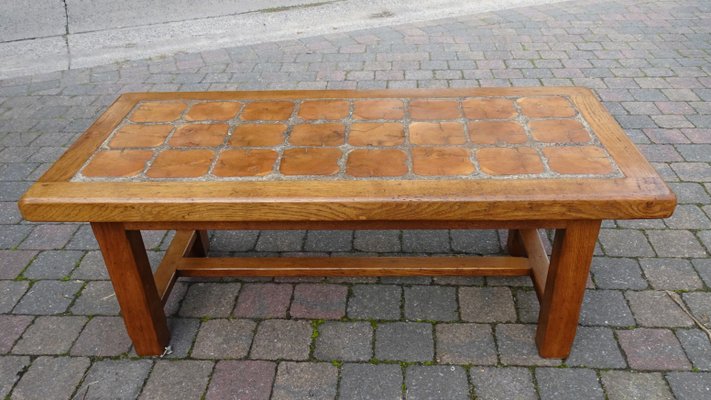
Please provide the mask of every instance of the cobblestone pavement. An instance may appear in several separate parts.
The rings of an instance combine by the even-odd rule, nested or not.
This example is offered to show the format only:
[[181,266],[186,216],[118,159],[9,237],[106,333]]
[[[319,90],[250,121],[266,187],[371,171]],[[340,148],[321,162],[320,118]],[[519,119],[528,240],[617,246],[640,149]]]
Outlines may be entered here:
[[[436,21],[207,52],[0,81],[0,398],[166,398],[324,398],[501,399],[512,398],[711,399],[711,342],[664,291],[675,290],[698,319],[708,324],[711,317],[711,44],[711,5],[706,1],[621,1],[571,2]],[[125,333],[96,244],[86,224],[29,224],[20,218],[14,201],[122,91],[443,87],[494,86],[504,85],[580,85],[594,88],[607,107],[678,194],[680,206],[668,220],[606,222],[602,230],[574,349],[566,361],[538,359],[532,339],[538,305],[528,279],[446,278],[180,280],[167,306],[173,333],[173,354],[163,359],[135,357]],[[341,252],[374,253],[501,253],[505,232],[452,230],[387,232],[257,231],[216,233],[211,239],[214,250],[259,253]],[[166,247],[171,233],[150,231],[144,236],[154,263]]]

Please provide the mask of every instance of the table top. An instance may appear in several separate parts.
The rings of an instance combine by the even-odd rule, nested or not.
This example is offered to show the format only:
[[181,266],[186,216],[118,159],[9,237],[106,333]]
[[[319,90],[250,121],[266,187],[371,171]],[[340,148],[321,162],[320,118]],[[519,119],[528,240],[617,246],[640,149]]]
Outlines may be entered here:
[[[24,216],[40,220],[119,221],[305,220],[398,219],[413,211],[406,219],[518,219],[639,218],[664,216],[672,211],[675,197],[589,90],[578,88],[484,88],[382,91],[302,91],[166,93],[132,93],[122,95],[20,201]],[[460,209],[455,212],[437,208],[444,205]],[[512,214],[511,205],[527,208]],[[338,209],[321,210],[329,202]],[[296,216],[290,206],[302,209]]]

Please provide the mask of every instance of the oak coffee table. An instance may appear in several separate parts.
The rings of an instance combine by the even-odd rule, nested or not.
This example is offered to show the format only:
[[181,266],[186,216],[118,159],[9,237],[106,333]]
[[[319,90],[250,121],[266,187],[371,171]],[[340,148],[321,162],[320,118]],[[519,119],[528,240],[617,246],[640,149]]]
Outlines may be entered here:
[[[19,201],[24,218],[34,221],[90,222],[99,244],[120,305],[126,328],[139,355],[161,355],[170,338],[163,306],[178,276],[395,276],[408,275],[531,276],[541,305],[536,340],[541,357],[566,358],[574,340],[588,272],[602,219],[664,218],[674,212],[675,196],[588,89],[568,88],[514,88],[372,91],[290,91],[175,93],[132,93],[122,95]],[[356,257],[208,257],[208,229],[455,229],[508,229],[508,256]],[[177,230],[173,240],[156,272],[152,273],[139,230]],[[539,228],[556,229],[550,261],[539,236]]]

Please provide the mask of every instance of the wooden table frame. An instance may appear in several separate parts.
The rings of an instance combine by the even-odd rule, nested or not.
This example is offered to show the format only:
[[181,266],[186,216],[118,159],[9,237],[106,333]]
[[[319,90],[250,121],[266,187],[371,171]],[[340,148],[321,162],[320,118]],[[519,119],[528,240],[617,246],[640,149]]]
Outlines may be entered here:
[[[568,355],[574,339],[588,273],[602,219],[662,218],[670,216],[676,203],[674,195],[589,90],[580,88],[500,88],[492,89],[372,91],[331,91],[152,93],[124,94],[21,199],[20,208],[26,219],[44,221],[90,221],[103,254],[129,334],[139,355],[159,355],[171,339],[162,306],[178,276],[397,276],[407,275],[530,276],[541,304],[536,339],[541,357],[563,358]],[[174,99],[297,98],[306,94],[311,97],[341,97],[506,96],[567,95],[618,165],[624,177],[611,179],[556,179],[541,185],[541,181],[517,180],[381,181],[351,181],[345,186],[336,181],[292,182],[192,182],[188,196],[181,182],[76,182],[70,181],[89,156],[138,101]],[[508,246],[510,257],[414,257],[218,258],[208,257],[207,229],[509,229]],[[174,229],[177,233],[155,275],[151,270],[139,230]],[[550,262],[538,234],[539,227],[556,229]]]

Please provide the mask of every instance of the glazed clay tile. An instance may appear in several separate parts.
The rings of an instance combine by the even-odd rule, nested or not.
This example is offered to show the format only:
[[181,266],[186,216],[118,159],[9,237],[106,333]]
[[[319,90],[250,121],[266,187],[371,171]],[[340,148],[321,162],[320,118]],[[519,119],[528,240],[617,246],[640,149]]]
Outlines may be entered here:
[[406,154],[400,150],[390,149],[380,150],[375,149],[371,150],[354,150],[348,154],[348,157],[346,170],[347,174],[356,177],[371,177],[400,176],[405,175],[408,171],[406,163]]
[[383,119],[398,120],[403,118],[404,114],[404,103],[400,100],[363,100],[354,102],[354,108],[353,119],[369,120],[376,119]]
[[474,172],[474,167],[470,160],[468,150],[460,147],[436,148],[421,147],[412,149],[413,163],[413,171],[416,175],[433,176],[468,175]]
[[289,138],[289,143],[293,145],[302,146],[335,146],[342,145],[345,140],[345,128],[343,124],[327,123],[322,124],[302,124],[294,126]]
[[435,123],[427,122],[414,122],[409,125],[410,142],[414,144],[423,145],[452,144],[464,144],[466,141],[463,125],[458,122],[439,122]]
[[550,168],[554,171],[563,174],[608,174],[614,170],[604,151],[598,147],[588,146],[582,146],[580,147],[551,147],[543,149],[543,153],[547,157]]
[[238,102],[205,102],[196,104],[192,107],[184,118],[189,121],[204,120],[212,120],[225,121],[234,118],[241,108],[242,104]]
[[235,127],[229,142],[229,146],[275,146],[283,143],[287,125],[283,124],[244,124]]
[[489,175],[509,175],[532,174],[538,174],[544,172],[544,166],[538,154],[535,149],[527,147],[521,147],[519,148],[484,148],[477,151],[476,156],[480,165],[481,171]]
[[410,101],[410,115],[411,119],[418,120],[456,119],[461,117],[457,101],[449,100],[419,99]]
[[173,126],[165,124],[157,125],[149,125],[131,124],[124,126],[118,130],[113,138],[109,143],[109,147],[114,148],[156,147],[162,144],[173,128]]
[[535,120],[530,122],[529,125],[533,137],[536,141],[552,143],[585,143],[590,142],[591,138],[584,126],[577,120]]
[[199,177],[206,174],[213,159],[214,153],[209,150],[165,150],[159,154],[146,174],[148,177],[157,178],[188,178]]
[[143,150],[110,150],[97,153],[89,164],[83,169],[82,174],[87,177],[130,177],[135,176],[142,172],[146,163],[153,155],[153,151]]
[[240,118],[244,120],[254,121],[259,120],[285,120],[289,119],[294,109],[294,105],[292,102],[282,101],[255,101],[245,106]]
[[177,147],[214,147],[222,144],[227,134],[228,128],[228,124],[187,124],[179,127],[169,141],[169,145]]
[[302,102],[298,115],[301,118],[305,120],[319,120],[323,119],[328,120],[344,119],[349,114],[349,105],[347,101],[335,101],[325,100],[323,101],[306,101]]
[[469,134],[472,142],[478,144],[518,144],[527,142],[528,138],[523,128],[518,122],[512,121],[477,121],[468,123]]
[[283,175],[331,175],[336,174],[339,170],[338,161],[343,153],[339,149],[331,148],[299,148],[297,149],[288,149],[284,151],[281,163],[280,170]]
[[269,174],[273,171],[273,166],[277,158],[277,154],[274,150],[255,149],[251,150],[226,150],[220,156],[213,171],[213,175],[224,177],[251,176],[261,176]]
[[507,119],[514,118],[517,114],[517,113],[512,100],[501,98],[472,98],[463,100],[462,104],[463,108],[464,116],[469,119]]
[[185,103],[179,102],[145,102],[138,106],[129,119],[134,122],[170,122],[178,119],[187,106]]
[[349,143],[354,146],[396,146],[404,143],[404,130],[402,124],[398,123],[352,123],[349,138]]
[[576,112],[568,100],[559,96],[546,96],[542,97],[525,97],[517,100],[523,114],[530,118],[563,118],[575,116]]

